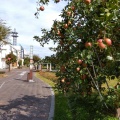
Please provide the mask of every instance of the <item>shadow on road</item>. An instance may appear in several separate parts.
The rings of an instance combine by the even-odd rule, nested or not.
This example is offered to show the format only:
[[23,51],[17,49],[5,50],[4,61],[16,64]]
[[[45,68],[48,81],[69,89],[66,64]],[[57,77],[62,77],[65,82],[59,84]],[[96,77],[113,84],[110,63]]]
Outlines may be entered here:
[[47,97],[43,96],[44,97],[40,98],[33,96],[26,96],[28,95],[24,96],[25,97],[14,99],[16,100],[9,101],[9,104],[5,105],[0,105],[0,120],[46,120],[48,119],[50,102],[51,96]]
[[14,78],[14,80],[20,80],[18,81],[28,82],[28,80],[26,79],[23,80],[22,78]]

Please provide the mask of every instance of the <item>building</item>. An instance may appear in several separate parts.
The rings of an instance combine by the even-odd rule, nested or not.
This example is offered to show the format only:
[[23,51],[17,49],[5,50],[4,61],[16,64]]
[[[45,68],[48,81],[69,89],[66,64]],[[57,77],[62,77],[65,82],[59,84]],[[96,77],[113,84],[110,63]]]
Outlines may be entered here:
[[9,67],[8,66],[6,63],[6,58],[5,60],[6,56],[7,55],[12,52],[13,52],[13,54],[17,56],[17,62],[12,65],[13,68],[17,68],[19,66],[18,63],[19,60],[22,60],[22,65],[23,67],[24,59],[24,50],[22,46],[20,45],[12,45],[11,43],[4,41],[4,43],[3,41],[1,45],[0,43],[0,69],[4,69]]
[[12,51],[14,55],[17,56],[17,62],[12,65],[12,68],[16,68],[20,65],[18,64],[19,60],[22,60],[22,67],[24,64],[24,57],[30,57],[30,54],[26,51],[24,49],[22,46],[23,45],[17,45],[17,41],[18,33],[17,34],[16,30],[15,28],[13,32],[10,33],[13,35],[11,35],[13,38],[12,43],[8,42],[7,39],[5,40],[0,41],[0,69],[5,69],[9,67],[6,63],[6,55],[10,54]]

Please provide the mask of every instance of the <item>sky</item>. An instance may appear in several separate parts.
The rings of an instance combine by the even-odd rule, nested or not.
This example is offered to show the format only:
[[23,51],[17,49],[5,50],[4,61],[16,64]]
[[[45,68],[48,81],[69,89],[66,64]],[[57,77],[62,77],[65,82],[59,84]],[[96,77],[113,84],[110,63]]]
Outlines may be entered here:
[[[7,26],[11,28],[11,31],[14,31],[15,28],[18,33],[17,44],[18,45],[22,45],[25,50],[28,54],[29,53],[31,44],[33,47],[33,54],[37,55],[42,58],[43,58],[46,56],[50,56],[55,53],[49,50],[49,47],[54,47],[54,45],[51,41],[49,44],[50,45],[45,45],[44,47],[40,46],[39,42],[35,41],[33,38],[35,35],[40,36],[42,35],[41,28],[46,28],[44,29],[50,30],[51,27],[53,23],[53,20],[58,19],[56,20],[61,20],[60,16],[59,16],[66,3],[67,2],[61,1],[57,4],[54,3],[53,0],[50,0],[50,4],[48,6],[44,6],[45,8],[45,10],[41,12],[40,11],[39,18],[37,19],[34,14],[37,10],[38,7],[37,2],[39,0],[0,0],[0,19],[4,20],[6,22],[6,26]],[[10,36],[9,38],[12,43],[12,37]]]

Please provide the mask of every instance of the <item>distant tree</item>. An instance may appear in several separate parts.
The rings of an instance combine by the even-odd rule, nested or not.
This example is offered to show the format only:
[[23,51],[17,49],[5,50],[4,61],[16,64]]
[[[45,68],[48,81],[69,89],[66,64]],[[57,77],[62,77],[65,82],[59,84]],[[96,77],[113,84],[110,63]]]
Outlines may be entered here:
[[22,64],[22,60],[20,60],[18,61],[19,69]]
[[5,25],[7,24],[2,21],[4,20],[0,20],[0,41],[3,41],[3,39],[7,38],[10,33],[10,28]]
[[56,68],[57,63],[58,65],[57,61],[58,62],[56,55],[55,56],[54,54],[50,56],[46,56],[44,60],[46,62],[47,62],[51,63],[55,70]]
[[37,55],[33,55],[33,59],[34,63],[36,63],[40,61],[41,60],[39,56]]
[[9,72],[10,70],[10,64],[12,64],[16,62],[17,61],[17,57],[12,53],[14,52],[12,52],[7,55],[6,56],[6,64],[9,65]]
[[38,64],[41,59],[40,58],[38,55],[33,55],[33,58],[35,69],[38,69]]
[[26,65],[28,67],[30,63],[30,58],[29,57],[25,57],[24,60],[24,65]]

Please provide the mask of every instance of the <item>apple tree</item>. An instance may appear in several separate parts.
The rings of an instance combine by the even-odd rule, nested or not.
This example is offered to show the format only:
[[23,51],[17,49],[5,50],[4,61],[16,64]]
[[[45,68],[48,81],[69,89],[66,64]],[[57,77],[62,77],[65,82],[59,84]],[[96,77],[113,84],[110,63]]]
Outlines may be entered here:
[[6,64],[9,65],[9,72],[10,70],[10,64],[12,64],[16,62],[17,60],[17,58],[12,52],[6,55]]
[[[109,87],[109,81],[114,78],[119,78],[120,68],[120,39],[119,41],[120,36],[119,32],[120,32],[120,0],[74,0],[70,1],[67,1],[68,3],[62,11],[60,15],[62,19],[61,21],[55,19],[50,31],[46,30],[47,29],[42,29],[43,36],[39,37],[40,36],[34,36],[34,39],[40,43],[43,46],[51,40],[55,43],[57,43],[57,47],[53,49],[56,53],[56,58],[58,62],[60,68],[56,75],[59,77],[58,82],[58,89],[66,93],[78,96],[82,96],[82,98],[88,98],[93,97],[94,93],[98,97],[94,97],[101,102],[101,107],[102,105],[107,108],[111,107],[115,108],[119,106],[115,101],[117,98],[116,89]],[[40,0],[39,3],[41,5],[47,4],[50,2],[47,0]],[[102,85],[105,84],[106,88]],[[38,12],[39,14],[39,9]]]

